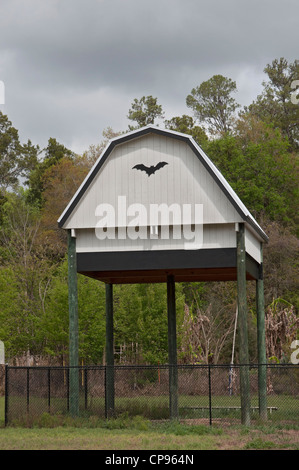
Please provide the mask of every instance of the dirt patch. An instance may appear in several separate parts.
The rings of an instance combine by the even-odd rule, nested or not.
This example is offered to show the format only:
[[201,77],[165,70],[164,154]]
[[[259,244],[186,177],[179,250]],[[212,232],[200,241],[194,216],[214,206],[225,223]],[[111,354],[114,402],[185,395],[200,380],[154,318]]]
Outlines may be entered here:
[[299,435],[298,431],[292,430],[283,430],[272,433],[255,430],[250,430],[247,434],[240,432],[240,430],[226,428],[225,433],[228,437],[225,439],[221,439],[218,446],[219,450],[239,450],[243,449],[254,450],[299,450]]
[[[213,419],[213,426],[221,428],[224,431],[217,441],[217,448],[220,450],[242,450],[246,449],[275,450],[299,450],[299,431],[291,429],[275,429],[274,431],[266,427],[259,429],[241,427],[239,421],[234,422],[231,420]],[[180,422],[190,425],[209,425],[209,419],[188,419]]]

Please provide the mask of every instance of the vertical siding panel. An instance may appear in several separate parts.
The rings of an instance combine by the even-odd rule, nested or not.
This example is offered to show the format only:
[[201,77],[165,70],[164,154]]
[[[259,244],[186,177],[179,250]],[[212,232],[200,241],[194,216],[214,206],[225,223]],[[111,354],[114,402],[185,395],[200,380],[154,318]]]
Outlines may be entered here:
[[203,207],[203,221],[205,224],[209,217],[208,191],[207,189],[208,185],[208,175],[206,170],[205,172],[204,166],[199,161],[199,169],[201,176],[201,184],[200,182],[201,190],[201,195]]
[[[136,177],[141,178],[140,179],[142,186],[142,203],[146,205],[148,202],[148,190],[149,192],[148,183],[149,183],[147,174],[143,171],[138,170],[136,176]],[[141,149],[141,153],[142,159],[141,157],[140,163],[142,163],[147,166],[149,166],[150,158],[150,151],[148,147],[148,135],[147,138],[143,139]]]
[[[95,219],[95,212],[97,204],[94,197],[94,193],[92,190],[90,193],[90,204],[85,204],[86,209],[81,214],[83,224],[81,225],[86,226],[88,225],[88,221],[93,219],[94,217]],[[86,198],[86,195],[83,197]]]
[[188,172],[187,193],[187,203],[189,204],[197,201],[195,200],[200,197],[200,191],[197,191],[196,187],[194,185],[194,178],[196,177],[197,169],[197,163],[192,157],[192,153],[191,153],[188,148],[188,157],[187,164]]
[[184,145],[184,152],[182,149],[181,160],[181,165],[179,174],[180,180],[180,184],[181,198],[182,204],[186,203],[187,199],[187,177],[186,179],[187,171],[187,160],[189,156],[188,153],[188,147]]
[[167,139],[166,142],[166,149],[167,157],[169,161],[169,165],[167,173],[167,181],[168,191],[167,204],[170,205],[174,202],[175,197],[174,196],[174,181],[173,183],[174,175],[174,167],[173,146],[173,140]]
[[[148,178],[150,183],[154,201],[161,201],[161,183],[160,178],[162,169],[161,169],[157,171],[153,175]],[[152,138],[152,147],[153,155],[151,161],[151,165],[155,165],[154,166],[158,163],[162,161],[161,140],[161,136],[157,135],[153,135]],[[150,203],[152,201],[149,201],[149,205]]]
[[[102,202],[109,203],[116,207],[118,195],[126,196],[128,205],[134,202],[145,204],[148,210],[150,204],[163,202],[169,205],[177,202],[183,204],[204,204],[204,223],[219,223],[240,221],[240,217],[230,202],[193,152],[191,148],[184,142],[168,137],[150,134],[116,146],[102,167],[97,179],[92,183],[80,202],[73,214],[68,221],[67,228],[86,227],[94,226],[97,221],[94,214],[96,206]],[[156,164],[160,161],[167,161],[168,165],[155,173],[155,175],[148,177],[146,173],[132,168],[136,163],[143,163],[148,166]],[[176,241],[172,239],[171,244],[175,247]],[[224,244],[226,239],[224,234]]]
[[175,141],[173,151],[173,156],[174,160],[173,167],[174,174],[173,176],[174,192],[175,196],[174,198],[174,202],[183,200],[181,198],[180,176],[181,160],[181,142],[179,141]]
[[171,169],[172,163],[170,157],[167,150],[167,138],[163,136],[161,139],[160,144],[160,161],[164,161],[169,164],[165,166],[160,170],[159,169],[160,175],[159,174],[160,186],[160,199],[163,203],[167,203],[168,201],[169,181],[167,177],[169,170],[171,173]]
[[204,227],[203,238],[203,243],[205,247],[205,244],[208,248],[211,242],[210,237],[210,227],[209,225],[205,225]]
[[[131,170],[132,179],[134,179],[135,186],[134,190],[134,194],[135,194],[134,198],[136,202],[141,204],[143,203],[142,190],[142,176],[140,171],[138,169],[139,175],[135,175],[134,172],[137,172],[136,168],[135,170]],[[130,168],[132,168],[136,163],[134,162],[140,159],[140,163],[143,161],[142,158],[141,139],[139,143],[139,144],[132,156],[132,158]]]
[[115,212],[115,208],[117,196],[115,189],[116,189],[115,184],[115,170],[114,172],[115,166],[115,158],[108,160],[108,165],[107,167],[109,171],[108,176],[109,185],[108,186],[108,200],[111,201],[113,207]]
[[135,186],[134,181],[138,178],[137,171],[139,174],[139,170],[133,169],[132,168],[134,165],[135,159],[135,155],[138,154],[137,145],[138,147],[138,142],[134,141],[128,144],[127,150],[127,154],[121,158],[124,162],[124,169],[123,174],[124,184],[126,181],[127,189],[127,194],[128,198],[127,203],[128,205],[132,204],[135,199]]

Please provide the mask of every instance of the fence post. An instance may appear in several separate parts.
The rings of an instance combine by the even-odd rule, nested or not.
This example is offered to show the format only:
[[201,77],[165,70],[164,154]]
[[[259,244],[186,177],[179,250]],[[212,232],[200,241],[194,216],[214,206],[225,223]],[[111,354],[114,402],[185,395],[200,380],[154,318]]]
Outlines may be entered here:
[[29,367],[27,367],[27,413],[29,413],[29,406],[30,396],[29,381],[30,377],[29,376]]
[[168,321],[168,344],[169,366],[169,392],[170,414],[170,419],[178,419],[178,380],[177,357],[176,327],[176,310],[175,287],[174,275],[168,275],[167,278],[167,299]]
[[114,370],[114,355],[113,332],[113,284],[106,284],[106,350],[106,362],[105,375],[106,373],[105,387],[106,417],[114,416],[115,400]]
[[51,405],[51,370],[49,366],[48,369],[48,411],[50,415]]
[[70,408],[70,386],[69,367],[67,367],[67,412],[69,412]]
[[78,342],[78,305],[77,282],[76,242],[76,238],[72,237],[71,230],[68,230],[68,282],[69,304],[69,366],[70,364],[69,373],[69,390],[70,396],[69,398],[70,412],[73,417],[78,416],[79,412],[79,371],[78,367],[79,363]]
[[87,369],[85,365],[84,374],[84,386],[85,402],[85,410],[87,410],[88,406],[88,386]]
[[8,395],[9,397],[8,390],[9,383],[8,376],[8,372],[9,368],[7,363],[5,366],[5,426],[7,426],[8,422]]
[[259,413],[261,420],[266,421],[267,419],[267,382],[266,349],[265,324],[264,295],[263,266],[263,246],[261,243],[261,262],[259,272],[259,276],[256,282],[256,299],[257,321],[257,329],[258,351],[258,384],[259,406]]
[[209,422],[211,426],[212,424],[212,400],[211,383],[211,367],[209,363],[208,368],[208,374],[209,392]]
[[105,419],[109,418],[108,417],[107,402],[107,367],[105,364],[104,369],[104,384],[105,400]]

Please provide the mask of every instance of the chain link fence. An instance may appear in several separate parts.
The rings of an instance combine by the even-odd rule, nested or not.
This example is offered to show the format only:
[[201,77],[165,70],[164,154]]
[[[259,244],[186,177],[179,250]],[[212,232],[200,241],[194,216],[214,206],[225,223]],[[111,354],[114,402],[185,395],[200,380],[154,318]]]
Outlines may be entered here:
[[[178,365],[178,407],[179,419],[191,419],[209,423],[221,421],[240,422],[241,416],[240,379],[240,368],[249,366],[235,365]],[[70,367],[23,367],[5,366],[5,424],[27,424],[39,418],[45,413],[56,415],[70,414]],[[139,415],[152,420],[169,419],[170,415],[169,400],[169,366],[114,366],[114,405],[113,416],[118,416],[125,412],[132,416]],[[285,364],[283,365],[266,365],[267,373],[267,401],[268,419],[277,422],[299,422],[299,365]],[[107,409],[107,366],[85,366],[78,368],[79,394],[79,416],[85,417],[96,416],[104,419],[108,416]],[[252,420],[259,419],[258,386],[258,365],[249,365],[250,387],[250,407]]]

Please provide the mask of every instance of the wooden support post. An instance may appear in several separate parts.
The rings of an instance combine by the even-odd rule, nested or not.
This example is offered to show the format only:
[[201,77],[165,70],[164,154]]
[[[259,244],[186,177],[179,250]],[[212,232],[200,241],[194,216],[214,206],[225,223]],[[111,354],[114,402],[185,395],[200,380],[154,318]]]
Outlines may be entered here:
[[108,418],[114,415],[115,400],[114,379],[114,352],[113,329],[113,284],[106,284],[106,374],[105,397],[106,403],[105,407],[106,411],[106,417]]
[[76,244],[76,238],[72,237],[71,230],[68,230],[68,284],[69,306],[69,364],[70,368],[69,379],[69,409],[72,416],[78,416],[79,412],[79,369],[78,334],[78,305],[77,282]]
[[170,419],[178,419],[178,381],[177,358],[177,351],[176,328],[176,308],[175,289],[175,285],[174,276],[170,275],[167,278],[167,299],[168,321],[168,345],[169,367],[169,393],[170,415]]
[[240,381],[241,403],[241,423],[248,426],[250,425],[250,392],[249,369],[248,337],[247,310],[246,285],[246,263],[245,240],[245,228],[244,223],[240,223],[237,233],[237,280],[238,302],[238,319],[239,351],[239,360],[241,365],[240,370]]
[[259,406],[259,414],[262,421],[267,421],[267,385],[266,346],[265,323],[264,296],[263,267],[263,246],[261,243],[261,262],[259,272],[259,277],[256,282],[256,298],[257,320],[257,333],[258,355],[258,384]]

